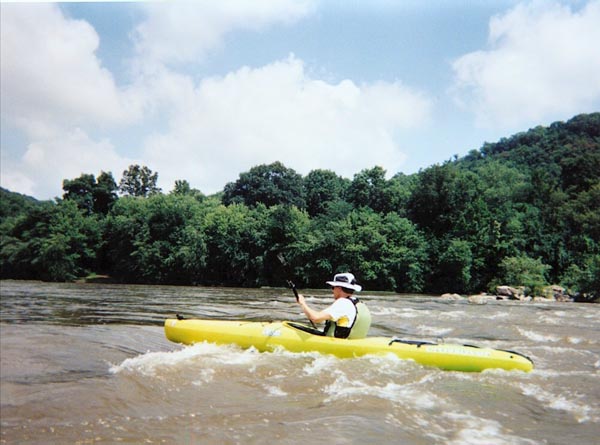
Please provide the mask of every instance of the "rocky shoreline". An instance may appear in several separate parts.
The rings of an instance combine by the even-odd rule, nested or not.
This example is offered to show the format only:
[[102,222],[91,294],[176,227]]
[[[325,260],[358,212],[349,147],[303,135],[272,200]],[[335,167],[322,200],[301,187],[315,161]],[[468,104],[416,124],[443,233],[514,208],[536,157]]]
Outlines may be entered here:
[[455,293],[448,293],[442,294],[440,298],[447,300],[466,300],[471,303],[478,304],[484,304],[491,301],[518,301],[527,302],[531,301],[546,302],[567,302],[590,303],[600,303],[600,295],[595,295],[578,294],[572,295],[563,287],[556,285],[548,286],[543,288],[540,295],[527,295],[525,287],[514,287],[504,285],[497,286],[494,294],[483,293],[474,295],[463,296]]

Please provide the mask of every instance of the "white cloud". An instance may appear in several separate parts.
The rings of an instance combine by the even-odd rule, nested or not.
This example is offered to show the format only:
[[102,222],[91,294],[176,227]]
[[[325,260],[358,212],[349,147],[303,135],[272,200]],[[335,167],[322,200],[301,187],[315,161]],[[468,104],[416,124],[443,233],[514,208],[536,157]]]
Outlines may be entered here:
[[[2,147],[1,186],[45,199],[60,195],[61,179],[77,177],[82,173],[96,173],[103,169],[117,174],[133,161],[128,156],[120,154],[109,138],[115,126],[138,125],[138,130],[170,115],[182,113],[194,104],[187,104],[194,93],[194,85],[190,77],[167,68],[165,63],[194,61],[219,44],[225,34],[236,29],[256,30],[274,23],[284,23],[297,20],[310,10],[312,2],[287,0],[247,2],[237,0],[218,2],[177,2],[140,4],[148,13],[147,19],[133,31],[139,58],[136,62],[142,67],[130,87],[124,89],[117,86],[111,72],[104,67],[96,54],[99,44],[99,36],[89,22],[68,18],[58,6],[51,4],[1,4],[1,65],[2,131],[19,131],[27,142],[25,147]],[[146,159],[138,161],[160,172],[161,167]],[[99,141],[91,137],[94,133],[108,135]]]
[[[168,131],[153,135],[146,141],[144,157],[154,165],[160,165],[159,177],[163,188],[170,189],[175,179],[186,179],[206,193],[221,190],[225,182],[235,180],[239,174],[255,165],[280,161],[304,174],[315,168],[328,168],[347,176],[374,165],[383,165],[391,173],[396,173],[406,157],[398,143],[397,133],[422,125],[429,117],[431,106],[429,98],[398,83],[379,83],[359,86],[348,80],[333,84],[308,77],[301,60],[291,56],[287,59],[254,69],[244,67],[223,77],[205,79],[189,94],[181,95],[181,102],[172,105]],[[164,86],[170,82],[158,82]]]
[[455,85],[458,100],[467,108],[473,111],[481,124],[488,126],[517,126],[552,119],[564,119],[578,113],[596,111],[600,108],[600,1],[591,1],[579,11],[574,12],[569,7],[554,3],[536,1],[519,5],[505,14],[491,19],[489,27],[489,49],[466,54],[453,63],[456,78]]
[[[36,184],[32,177],[21,171],[20,166],[15,163],[14,160],[6,156],[4,150],[0,154],[2,159],[0,165],[1,173],[0,171],[1,186],[9,190],[14,191],[31,196],[38,196],[35,190]],[[44,198],[49,197],[44,194]]]
[[119,90],[110,72],[104,68],[95,54],[99,44],[98,34],[87,22],[67,18],[55,4],[8,4],[2,3],[1,8],[1,94],[2,131],[20,132],[26,142],[24,147],[2,147],[1,181],[3,187],[45,199],[60,195],[62,179],[78,177],[82,173],[95,173],[117,167],[124,170],[130,159],[118,155],[109,140],[94,141],[89,135],[91,129],[103,130],[135,121],[139,116],[141,101],[136,99],[133,93]]
[[[102,170],[118,175],[131,163],[146,165],[159,173],[160,186],[168,192],[176,179],[186,179],[206,193],[215,192],[253,166],[278,160],[304,174],[315,168],[328,168],[348,177],[364,168],[380,164],[391,173],[397,172],[406,158],[399,140],[404,133],[420,127],[430,117],[432,105],[429,97],[398,82],[381,82],[359,85],[349,79],[335,84],[309,76],[302,60],[293,56],[257,68],[243,67],[223,76],[196,80],[177,63],[197,60],[221,42],[224,35],[237,29],[259,30],[271,24],[298,20],[310,11],[311,2],[261,0],[249,3],[240,1],[197,3],[152,3],[147,5],[148,17],[135,31],[138,61],[143,68],[127,89],[120,88],[96,55],[100,37],[87,22],[69,18],[54,4],[2,5],[2,122],[20,130],[26,142],[19,158],[18,147],[2,147],[1,181],[3,187],[45,199],[60,195],[62,180],[75,178],[84,173],[98,174]],[[122,147],[114,131],[117,126],[122,135],[133,122],[137,134],[149,132],[141,147]],[[139,155],[122,154],[124,148],[142,149]]]
[[207,52],[221,45],[224,36],[229,32],[236,30],[257,30],[278,22],[289,23],[297,20],[312,10],[312,0],[254,0],[250,2],[243,0],[201,0],[197,1],[172,1],[167,8],[160,2],[143,4],[148,17],[144,22],[137,26],[133,35],[136,41],[136,48],[144,63],[152,65],[188,62],[192,62],[205,57]]
[[99,44],[99,38],[95,31],[87,22],[66,18],[55,4],[1,4],[1,73],[2,115],[5,120],[35,137],[40,129],[50,126],[68,127],[73,125],[88,124],[100,125],[113,124],[131,120],[131,108],[128,96],[119,91],[110,72],[103,67],[95,54]]
[[62,180],[77,178],[83,173],[99,174],[100,170],[113,172],[116,181],[119,181],[119,174],[131,164],[140,162],[119,156],[112,144],[108,140],[94,141],[81,128],[76,128],[67,131],[57,130],[54,134],[46,133],[44,138],[40,140],[35,140],[28,144],[26,151],[20,160],[6,159],[3,151],[2,170],[2,186],[8,189],[35,196],[42,199],[47,199],[62,195]]

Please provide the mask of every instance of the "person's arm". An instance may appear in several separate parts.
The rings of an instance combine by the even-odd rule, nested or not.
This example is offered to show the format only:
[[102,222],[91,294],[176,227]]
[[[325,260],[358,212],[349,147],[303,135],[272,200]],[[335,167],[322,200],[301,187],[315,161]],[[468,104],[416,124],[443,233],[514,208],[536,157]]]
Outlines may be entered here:
[[332,319],[332,317],[329,313],[322,311],[317,311],[309,307],[306,302],[304,296],[300,294],[298,297],[298,303],[301,307],[304,313],[307,317],[310,320],[317,323]]

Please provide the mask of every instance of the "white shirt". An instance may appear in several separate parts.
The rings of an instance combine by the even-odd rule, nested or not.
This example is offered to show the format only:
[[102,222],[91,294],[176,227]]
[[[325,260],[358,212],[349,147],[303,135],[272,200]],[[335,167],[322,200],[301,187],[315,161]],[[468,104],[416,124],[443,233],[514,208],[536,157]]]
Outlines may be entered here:
[[351,327],[353,324],[356,317],[357,311],[354,304],[350,299],[346,298],[338,298],[334,303],[327,308],[322,311],[328,313],[336,324],[341,327]]

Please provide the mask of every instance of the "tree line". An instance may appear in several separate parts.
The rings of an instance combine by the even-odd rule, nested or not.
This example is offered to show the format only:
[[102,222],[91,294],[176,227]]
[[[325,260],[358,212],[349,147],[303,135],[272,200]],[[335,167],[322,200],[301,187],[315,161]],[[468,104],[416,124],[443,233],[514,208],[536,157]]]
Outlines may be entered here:
[[43,203],[2,189],[0,205],[0,261],[2,278],[68,281],[93,273],[108,274],[118,282],[185,285],[282,286],[289,277],[304,287],[322,287],[324,279],[341,270],[352,270],[366,289],[427,293],[455,292],[465,293],[489,290],[500,284],[524,286],[532,293],[549,283],[561,284],[574,292],[598,296],[600,283],[600,113],[592,113],[524,132],[471,151],[468,155],[429,167],[411,175],[399,173],[387,179],[383,167],[368,168],[347,179],[330,170],[314,170],[304,176],[279,162],[254,167],[216,194],[208,197],[182,179],[176,182],[172,191],[165,193],[156,186],[158,175],[145,166],[131,165],[117,185],[112,173],[88,174],[63,181],[63,197]]

